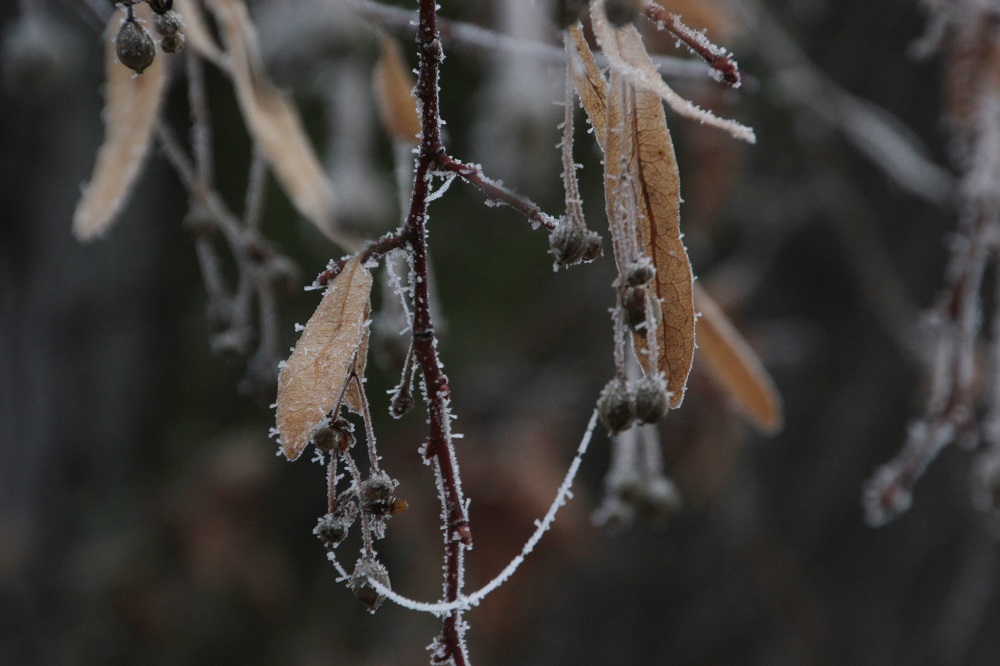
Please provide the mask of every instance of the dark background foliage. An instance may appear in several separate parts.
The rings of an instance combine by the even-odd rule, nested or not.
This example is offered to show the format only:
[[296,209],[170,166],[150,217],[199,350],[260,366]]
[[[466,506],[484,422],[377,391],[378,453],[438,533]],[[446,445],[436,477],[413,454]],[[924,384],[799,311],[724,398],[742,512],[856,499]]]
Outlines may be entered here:
[[[684,406],[661,425],[667,468],[685,497],[685,508],[658,527],[644,523],[611,537],[589,524],[607,462],[607,438],[598,434],[568,511],[510,584],[469,614],[471,655],[481,663],[989,664],[1000,658],[1000,619],[995,532],[969,505],[967,453],[948,448],[919,485],[913,511],[880,531],[865,527],[858,499],[864,479],[898,449],[923,396],[918,366],[897,343],[905,323],[886,310],[879,270],[902,286],[900,307],[927,308],[939,286],[955,213],[906,194],[810,110],[790,102],[751,31],[731,44],[749,80],[745,96],[714,95],[708,86],[685,86],[684,91],[754,125],[760,143],[751,149],[670,116],[680,158],[687,242],[697,271],[761,353],[785,398],[787,424],[780,436],[764,439],[745,427],[697,364]],[[73,65],[54,89],[0,92],[0,664],[422,663],[437,621],[387,604],[372,617],[342,588],[311,531],[326,502],[323,470],[304,459],[293,465],[274,458],[269,403],[236,392],[244,366],[211,354],[202,285],[183,218],[186,196],[163,160],[153,158],[120,221],[104,239],[83,247],[69,234],[72,210],[101,138],[101,49],[97,31],[64,3],[51,2],[50,12],[70,30]],[[444,317],[443,355],[453,386],[462,465],[477,545],[468,560],[470,587],[490,578],[517,550],[549,502],[611,366],[612,260],[552,274],[545,240],[508,209],[483,207],[479,194],[458,183],[432,210],[432,243]],[[945,164],[938,64],[905,55],[925,23],[914,2],[772,1],[769,9],[826,76],[898,117]],[[398,590],[425,600],[439,595],[440,539],[431,473],[418,462],[422,415],[394,422],[384,416],[392,377],[373,364],[370,382],[383,456],[412,509],[393,523],[381,550]],[[452,56],[445,62],[444,111],[455,156],[471,155],[488,59]],[[240,203],[249,147],[230,91],[211,80],[223,194]],[[340,251],[319,242],[272,188],[265,228],[312,276]],[[549,212],[562,208],[555,149],[540,169],[526,155],[510,173],[491,173],[530,193]],[[602,227],[599,158],[581,126],[577,143],[590,225]],[[323,134],[320,103],[308,69],[293,66],[285,81],[298,89],[317,135]],[[307,319],[317,295],[295,291],[282,304],[283,347],[294,343],[293,322]],[[490,3],[445,3],[444,16],[490,23]],[[524,137],[547,149],[559,139],[553,123],[540,138]],[[0,24],[8,26],[18,12],[12,2],[0,4]],[[377,166],[389,177],[389,149],[380,143]],[[179,100],[167,114],[180,127],[186,114]]]

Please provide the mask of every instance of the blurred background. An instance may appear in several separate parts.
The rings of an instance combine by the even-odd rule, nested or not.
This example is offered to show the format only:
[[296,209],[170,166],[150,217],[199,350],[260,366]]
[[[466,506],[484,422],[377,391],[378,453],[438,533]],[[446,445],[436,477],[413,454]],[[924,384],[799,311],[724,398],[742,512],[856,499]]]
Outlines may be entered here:
[[[950,192],[940,58],[913,55],[928,23],[918,3],[808,0],[682,2],[665,4],[734,53],[746,80],[742,90],[723,90],[707,77],[675,81],[684,96],[755,127],[759,144],[749,147],[667,112],[682,172],[682,223],[695,272],[757,350],[784,397],[786,424],[779,436],[763,437],[748,427],[696,361],[685,403],[659,426],[665,464],[685,503],[675,514],[612,534],[591,524],[609,459],[609,438],[598,430],[565,513],[510,583],[468,614],[470,654],[477,663],[562,664],[992,664],[1000,660],[997,529],[970,501],[970,453],[948,447],[918,485],[913,510],[879,531],[865,526],[859,499],[864,481],[899,449],[926,393],[913,347],[921,315],[939,291],[957,215]],[[116,225],[96,243],[80,244],[70,232],[73,211],[102,138],[102,29],[111,4],[30,0],[0,3],[3,40],[0,139],[0,664],[420,664],[439,622],[387,603],[372,617],[340,583],[312,529],[327,507],[324,468],[274,457],[272,386],[247,376],[247,358],[220,350],[186,215],[189,196],[156,150]],[[468,588],[480,587],[516,554],[558,487],[601,388],[612,373],[612,257],[553,274],[547,239],[510,209],[486,207],[479,192],[459,182],[430,209],[444,359],[452,385],[461,466],[476,546],[468,558]],[[260,0],[251,3],[266,65],[277,83],[293,92],[339,192],[342,222],[371,239],[398,225],[392,146],[379,127],[369,82],[379,43],[374,32],[344,21],[330,0]],[[557,59],[488,51],[449,41],[441,86],[448,147],[557,214],[563,207],[558,150],[564,70]],[[427,601],[440,595],[441,541],[433,479],[417,452],[425,425],[419,409],[398,422],[388,417],[386,391],[397,383],[398,341],[388,334],[374,341],[369,383],[381,453],[411,509],[393,520],[379,549],[397,591]],[[272,180],[265,204],[262,232],[297,264],[301,274],[279,301],[280,349],[291,347],[319,297],[300,288],[342,252],[301,221]],[[228,80],[206,68],[220,193],[234,210],[242,209],[252,149]],[[558,32],[533,0],[445,1],[442,17],[558,46]],[[578,111],[576,150],[589,225],[605,232],[600,156]],[[163,120],[186,139],[188,115],[180,62]],[[45,21],[40,59],[25,61],[14,37],[27,19]],[[671,37],[652,35],[651,51],[688,58]],[[411,39],[398,32],[412,66]]]

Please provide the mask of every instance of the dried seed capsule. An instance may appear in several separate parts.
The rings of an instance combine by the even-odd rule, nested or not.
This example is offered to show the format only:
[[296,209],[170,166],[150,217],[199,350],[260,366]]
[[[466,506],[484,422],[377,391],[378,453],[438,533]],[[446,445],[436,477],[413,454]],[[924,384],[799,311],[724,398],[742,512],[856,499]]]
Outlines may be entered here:
[[313,433],[311,442],[322,451],[330,452],[337,451],[342,452],[346,451],[354,445],[355,441],[353,424],[341,417],[336,419],[333,423],[328,423],[317,428]]
[[162,50],[166,53],[174,54],[180,52],[184,47],[186,39],[183,33],[178,32],[170,35],[166,35],[162,37],[160,43]]
[[[634,332],[646,331],[647,324],[654,329],[658,327],[662,319],[662,306],[658,298],[646,298],[649,293],[647,286],[627,287],[623,299],[623,305],[626,311],[626,322]],[[648,299],[653,313],[653,322],[647,322],[646,303]]]
[[0,52],[0,71],[2,71],[4,87],[11,94],[38,94],[54,90],[71,71],[74,60],[73,36],[68,34],[64,28],[42,12],[29,12],[23,14],[15,21],[5,26]]
[[118,59],[122,64],[140,74],[153,63],[155,55],[155,45],[149,33],[133,19],[125,21],[117,34],[115,48]]
[[361,483],[360,490],[360,496],[364,506],[370,506],[387,502],[392,498],[397,483],[392,479],[383,471],[375,474]]
[[349,528],[353,520],[349,520],[347,515],[334,513],[328,513],[320,518],[313,532],[327,548],[333,549],[340,545],[344,540],[348,534]]
[[605,5],[605,10],[608,21],[613,25],[618,27],[622,27],[632,22],[637,16],[643,4],[642,0],[606,0]]
[[147,2],[154,12],[161,15],[171,10],[172,8],[173,0],[147,0]]
[[584,242],[584,249],[580,261],[588,263],[600,257],[603,253],[603,240],[597,232],[593,231],[587,231]]
[[602,423],[611,434],[616,434],[629,428],[634,420],[634,409],[631,396],[626,384],[622,379],[614,378],[603,389],[597,403],[598,414]]
[[654,522],[660,522],[678,511],[682,503],[680,494],[673,483],[667,478],[663,476],[657,476],[650,479],[644,484],[640,508],[644,517]]
[[660,420],[667,412],[669,405],[669,397],[666,384],[660,375],[645,375],[635,383],[633,400],[636,417],[640,423],[654,423]]
[[375,580],[386,588],[390,587],[389,577],[386,568],[376,559],[369,557],[362,557],[357,561],[356,566],[348,585],[357,599],[367,606],[373,613],[386,598],[376,590],[369,581],[369,579]]
[[628,263],[625,269],[624,276],[626,283],[631,286],[639,286],[644,285],[650,282],[655,274],[655,269],[650,259],[644,255]]
[[550,236],[550,252],[555,258],[556,266],[565,266],[579,262],[583,256],[586,249],[587,237],[587,231],[585,227],[571,218],[562,217]]
[[162,14],[154,14],[153,21],[154,30],[162,36],[173,35],[177,33],[182,26],[182,22],[179,15],[174,10],[170,10]]
[[563,29],[575,24],[581,19],[587,6],[586,0],[557,0],[555,9],[556,13],[555,19],[558,26]]

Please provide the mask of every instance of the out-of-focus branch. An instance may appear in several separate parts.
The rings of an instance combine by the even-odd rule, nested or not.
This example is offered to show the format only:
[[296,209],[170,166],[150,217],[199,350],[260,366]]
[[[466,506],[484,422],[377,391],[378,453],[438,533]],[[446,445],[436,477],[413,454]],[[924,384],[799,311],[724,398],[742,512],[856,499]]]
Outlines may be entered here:
[[846,91],[823,73],[811,62],[804,52],[760,3],[755,2],[750,5],[757,28],[756,44],[761,55],[777,76],[784,103],[807,109],[843,134],[848,141],[902,188],[918,198],[937,204],[944,204],[954,197],[955,179],[948,171],[927,158],[924,147],[903,129],[901,123],[883,109]]
[[[466,23],[439,18],[439,28],[442,40],[457,51],[489,55],[502,54],[516,54],[533,58],[541,62],[561,66],[565,63],[565,51],[558,46],[513,38],[496,32]],[[410,36],[414,34],[417,16],[415,12],[388,6],[369,0],[352,0],[351,3],[363,17],[396,33]],[[653,56],[653,61],[662,75],[675,80],[710,81],[709,68],[699,61],[665,56]],[[601,54],[596,54],[599,66],[606,67],[607,63]]]

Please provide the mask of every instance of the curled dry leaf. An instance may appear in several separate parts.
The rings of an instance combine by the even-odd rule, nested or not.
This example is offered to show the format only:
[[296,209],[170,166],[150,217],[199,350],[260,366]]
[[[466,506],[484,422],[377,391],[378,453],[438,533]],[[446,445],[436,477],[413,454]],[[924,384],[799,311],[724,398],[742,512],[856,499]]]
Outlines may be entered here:
[[279,375],[277,403],[277,427],[282,452],[290,461],[298,458],[310,440],[314,430],[330,412],[337,409],[344,398],[349,379],[359,366],[363,374],[364,362],[359,360],[360,352],[366,349],[372,275],[356,257],[346,263],[342,271],[331,283],[318,307],[306,325],[291,356],[283,366]]
[[704,360],[711,374],[726,391],[755,427],[764,434],[773,434],[780,430],[783,424],[783,414],[781,398],[772,380],[755,353],[718,306],[704,290],[696,283],[694,292],[695,304],[701,314],[698,320],[697,329],[699,357]]
[[381,41],[381,55],[373,74],[373,83],[380,116],[384,127],[394,139],[412,144],[417,144],[417,137],[421,130],[416,101],[412,94],[415,83],[396,41],[384,35]]
[[[605,145],[605,193],[609,220],[613,220],[618,207],[638,204],[635,214],[641,250],[652,260],[656,270],[653,285],[662,305],[663,316],[655,332],[659,354],[657,359],[651,359],[645,354],[647,342],[645,333],[633,335],[633,342],[646,373],[658,370],[667,377],[671,408],[681,405],[692,362],[695,343],[695,320],[692,290],[693,274],[680,233],[680,191],[678,167],[660,98],[655,94],[637,89],[617,73],[612,71],[607,110],[608,132]],[[622,202],[620,186],[623,166],[628,169],[637,195]],[[624,266],[619,264],[619,272],[624,272]],[[616,250],[616,258],[623,254]]]
[[334,238],[333,217],[334,194],[326,174],[309,142],[295,105],[269,81],[262,63],[255,29],[242,0],[214,0],[210,6],[217,17],[239,103],[247,126],[253,138],[260,147],[277,179],[299,212],[312,222],[325,234]]
[[632,24],[619,28],[614,28],[607,23],[602,0],[594,0],[591,7],[591,19],[595,35],[613,70],[618,72],[638,89],[654,93],[663,99],[676,113],[693,120],[724,130],[734,137],[752,144],[757,141],[752,129],[732,120],[721,118],[681,97],[663,80],[649,56],[638,32]]
[[[681,404],[694,353],[695,322],[692,289],[693,276],[679,228],[679,175],[672,142],[660,99],[655,93],[636,89],[613,69],[611,93],[579,26],[570,27],[567,48],[573,82],[600,144],[604,150],[606,207],[609,220],[615,219],[617,206],[630,204],[619,200],[620,169],[624,158],[638,193],[637,219],[641,246],[656,266],[655,291],[662,304],[663,317],[656,331],[659,353],[659,360],[654,365],[642,352],[646,347],[645,335],[633,335],[633,341],[646,371],[658,370],[664,373],[672,393],[670,404],[673,409]],[[622,251],[616,247],[616,259],[622,272]]]
[[[114,221],[144,165],[152,141],[153,129],[158,119],[166,85],[167,76],[162,57],[154,59],[140,76],[117,61],[113,37],[122,23],[116,11],[106,29],[105,67],[107,80],[105,113],[105,138],[98,154],[93,174],[76,208],[73,219],[73,233],[81,241],[88,241],[104,234]],[[146,5],[138,5],[134,9],[140,18],[150,19],[151,12]]]
[[217,44],[208,27],[203,13],[201,0],[174,0],[174,8],[183,19],[183,30],[188,44],[194,52],[223,70],[227,69],[220,48]]
[[363,390],[362,383],[364,379],[370,335],[370,307],[366,307],[364,314],[365,323],[362,340],[355,357],[355,361],[350,374],[357,377],[357,381],[348,381],[343,400],[343,404],[356,414],[363,414]]
[[605,113],[607,99],[607,82],[596,62],[583,33],[582,26],[578,23],[567,30],[565,43],[570,74],[575,89],[594,129],[597,141],[603,150],[607,128]]

